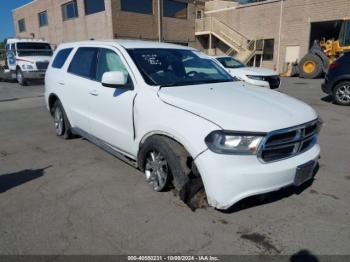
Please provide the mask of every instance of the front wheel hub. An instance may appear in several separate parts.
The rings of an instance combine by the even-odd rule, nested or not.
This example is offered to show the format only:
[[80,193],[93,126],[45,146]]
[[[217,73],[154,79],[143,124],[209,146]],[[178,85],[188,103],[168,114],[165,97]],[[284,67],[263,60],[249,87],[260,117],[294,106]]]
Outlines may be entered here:
[[168,178],[169,172],[168,164],[163,155],[159,152],[155,151],[151,151],[148,155],[147,159],[146,160],[145,171],[146,181],[152,186],[153,190],[158,191],[159,191],[163,190],[166,186]]

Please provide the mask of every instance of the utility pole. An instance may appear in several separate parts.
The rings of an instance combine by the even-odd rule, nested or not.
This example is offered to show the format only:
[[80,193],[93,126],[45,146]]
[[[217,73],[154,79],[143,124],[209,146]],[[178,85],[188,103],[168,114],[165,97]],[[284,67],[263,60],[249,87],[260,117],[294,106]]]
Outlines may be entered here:
[[277,59],[277,63],[276,68],[277,72],[280,72],[280,58],[281,46],[282,34],[283,16],[283,8],[284,0],[281,0],[280,5],[280,12],[279,29],[278,44]]
[[162,27],[163,29],[162,22],[162,4],[163,0],[158,0],[158,41],[161,42],[162,42]]

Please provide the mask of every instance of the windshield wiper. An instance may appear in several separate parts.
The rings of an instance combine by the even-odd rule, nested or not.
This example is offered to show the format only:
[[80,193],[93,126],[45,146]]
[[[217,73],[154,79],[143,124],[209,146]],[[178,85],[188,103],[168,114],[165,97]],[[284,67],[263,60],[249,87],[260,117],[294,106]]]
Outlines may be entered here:
[[160,85],[160,89],[164,87],[182,86],[196,85],[203,84],[217,83],[226,82],[232,82],[235,80],[233,79],[229,79],[223,80],[214,79],[210,80],[206,80],[190,82],[177,82],[165,83]]

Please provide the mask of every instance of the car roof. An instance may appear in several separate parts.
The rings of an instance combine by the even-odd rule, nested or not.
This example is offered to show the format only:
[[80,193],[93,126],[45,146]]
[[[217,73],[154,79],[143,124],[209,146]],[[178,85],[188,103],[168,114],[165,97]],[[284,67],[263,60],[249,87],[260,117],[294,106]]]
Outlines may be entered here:
[[10,38],[6,39],[6,44],[19,43],[23,42],[28,43],[48,43],[48,42],[42,39],[25,38]]
[[91,46],[95,45],[98,46],[104,45],[115,46],[120,46],[125,48],[126,49],[131,49],[152,48],[159,48],[176,49],[193,50],[197,50],[193,48],[181,45],[159,42],[152,41],[134,40],[126,40],[117,39],[113,40],[98,40],[82,41],[78,42],[64,43],[60,45],[60,48],[65,47],[65,48],[70,47]]
[[217,56],[211,56],[214,58],[229,58],[236,59],[232,57],[227,55],[221,55]]

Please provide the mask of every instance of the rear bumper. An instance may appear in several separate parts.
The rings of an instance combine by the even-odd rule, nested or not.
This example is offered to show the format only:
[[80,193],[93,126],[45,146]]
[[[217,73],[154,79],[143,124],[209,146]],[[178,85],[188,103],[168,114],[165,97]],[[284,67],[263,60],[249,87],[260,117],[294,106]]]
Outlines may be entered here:
[[45,77],[46,69],[45,71],[43,70],[40,70],[36,71],[22,71],[23,73],[24,78],[27,79],[44,79]]
[[261,163],[256,156],[223,155],[214,153],[208,150],[201,154],[195,161],[203,180],[209,204],[219,209],[227,209],[237,202],[247,197],[275,191],[288,186],[293,185],[296,173],[297,167],[311,161],[318,161],[321,147],[317,144],[309,150],[301,154],[291,158],[267,164]]

